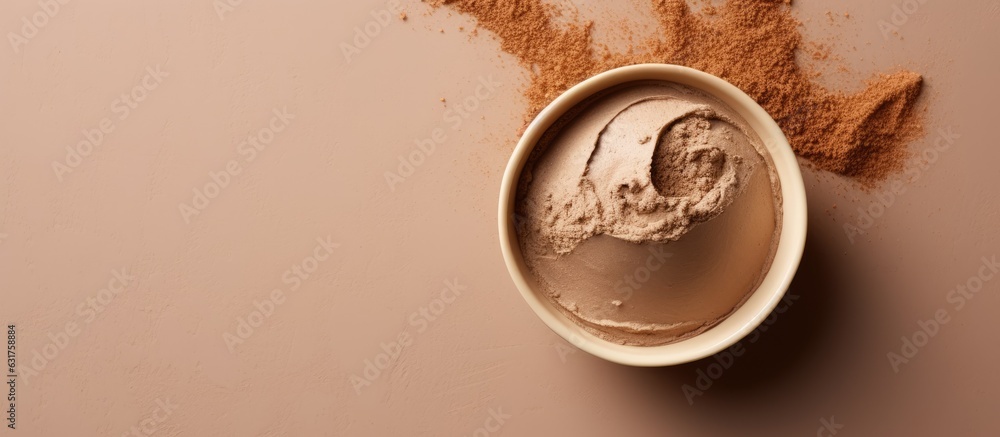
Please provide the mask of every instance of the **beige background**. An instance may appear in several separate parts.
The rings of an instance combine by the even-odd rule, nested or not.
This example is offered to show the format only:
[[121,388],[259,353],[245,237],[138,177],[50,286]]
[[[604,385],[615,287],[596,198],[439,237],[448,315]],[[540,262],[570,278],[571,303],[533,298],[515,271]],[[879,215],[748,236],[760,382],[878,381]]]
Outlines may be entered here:
[[[996,367],[1000,280],[988,281],[961,310],[947,296],[978,273],[982,257],[1000,253],[996,120],[1000,6],[997,1],[927,2],[885,39],[877,22],[892,19],[894,0],[795,3],[810,40],[830,43],[851,72],[830,68],[822,80],[851,90],[872,72],[903,66],[926,74],[929,136],[911,146],[918,153],[932,146],[940,128],[960,135],[947,150],[901,177],[903,189],[863,235],[850,240],[843,228],[876,198],[835,177],[806,170],[811,225],[806,258],[790,293],[800,298],[774,320],[692,404],[682,391],[715,361],[661,369],[636,369],[607,363],[572,349],[537,320],[510,282],[498,248],[495,214],[500,177],[521,126],[525,72],[484,33],[470,41],[468,19],[404,0],[410,20],[371,25],[387,2],[253,2],[171,1],[101,1],[63,4],[26,43],[0,46],[0,324],[17,324],[17,428],[0,435],[49,436],[129,435],[132,427],[163,435],[814,435],[833,417],[838,435],[997,435],[1000,380]],[[581,12],[597,21],[599,39],[612,42],[616,20],[641,16],[645,1],[615,7],[580,0]],[[894,369],[887,357],[941,309],[950,319],[911,360]],[[233,159],[241,171],[187,222],[180,210]],[[42,7],[34,0],[0,2],[0,32],[18,34]],[[384,176],[437,130],[440,141],[405,180],[390,187]],[[67,173],[52,168],[105,119],[109,134]],[[379,33],[347,61],[343,49],[366,24]],[[271,141],[251,159],[242,140],[257,134]],[[119,293],[101,292],[122,268],[129,278]],[[377,360],[387,368],[361,386],[367,360]],[[120,94],[146,96],[125,114]],[[399,339],[403,348],[387,363],[379,355]],[[445,281],[457,279],[460,294],[442,293]],[[477,86],[489,79],[502,85],[490,92]],[[461,103],[477,107],[456,122]],[[274,118],[275,109],[295,116],[283,122]],[[277,305],[263,304],[277,288]],[[167,76],[146,79],[158,66]],[[255,302],[271,315],[255,314]]]

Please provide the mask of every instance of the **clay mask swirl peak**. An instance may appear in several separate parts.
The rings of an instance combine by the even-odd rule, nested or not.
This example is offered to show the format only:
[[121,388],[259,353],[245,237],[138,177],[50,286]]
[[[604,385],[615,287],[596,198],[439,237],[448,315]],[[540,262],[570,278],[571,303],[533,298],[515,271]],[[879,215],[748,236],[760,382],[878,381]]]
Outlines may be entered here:
[[709,106],[665,96],[655,96],[634,101],[619,112],[594,136],[573,139],[593,144],[589,158],[572,183],[556,187],[534,202],[547,225],[541,229],[557,254],[568,254],[581,242],[593,236],[603,234],[635,243],[676,241],[696,224],[712,219],[723,211],[737,194],[749,169],[745,169],[743,154],[756,152],[752,150],[741,150],[732,138],[732,133],[722,134],[712,130],[713,123],[733,124]]

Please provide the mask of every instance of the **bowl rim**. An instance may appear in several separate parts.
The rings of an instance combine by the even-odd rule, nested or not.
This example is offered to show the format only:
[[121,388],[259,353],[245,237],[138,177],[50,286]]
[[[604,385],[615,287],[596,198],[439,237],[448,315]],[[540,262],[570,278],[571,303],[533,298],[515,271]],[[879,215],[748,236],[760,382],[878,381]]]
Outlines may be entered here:
[[[675,365],[695,361],[715,354],[732,346],[758,327],[784,297],[798,267],[805,247],[807,223],[807,206],[804,184],[796,157],[781,129],[760,105],[740,89],[721,78],[692,68],[670,64],[638,64],[609,70],[587,79],[564,92],[542,110],[528,126],[515,147],[502,178],[498,212],[498,222],[501,251],[509,273],[521,295],[539,318],[554,332],[578,348],[603,359],[625,365],[649,367]],[[514,225],[514,204],[521,171],[540,137],[566,112],[587,98],[601,91],[621,84],[645,80],[674,82],[700,90],[722,101],[742,116],[762,140],[775,165],[780,183],[782,198],[782,227],[774,260],[763,281],[740,308],[717,325],[693,337],[670,344],[657,346],[626,346],[607,341],[588,332],[557,310],[550,301],[531,287],[530,274],[522,258]]]

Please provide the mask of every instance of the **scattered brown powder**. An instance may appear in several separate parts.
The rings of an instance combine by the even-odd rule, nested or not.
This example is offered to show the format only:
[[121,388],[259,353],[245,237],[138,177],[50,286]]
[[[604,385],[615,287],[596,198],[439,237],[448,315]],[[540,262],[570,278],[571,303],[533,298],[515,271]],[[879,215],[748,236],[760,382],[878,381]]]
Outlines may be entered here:
[[921,112],[914,109],[922,88],[922,76],[905,71],[880,75],[869,80],[865,89],[855,94],[847,94],[826,89],[813,80],[815,74],[799,64],[796,58],[799,51],[818,59],[825,59],[827,51],[804,45],[799,29],[801,23],[793,17],[789,0],[730,0],[724,4],[694,12],[686,0],[649,0],[659,25],[658,36],[635,44],[624,52],[615,52],[592,41],[593,22],[577,20],[554,22],[552,9],[542,0],[429,0],[433,7],[445,6],[476,19],[479,26],[493,33],[504,51],[514,55],[529,72],[530,82],[523,91],[530,107],[525,119],[530,120],[547,104],[568,88],[591,76],[616,67],[640,63],[666,63],[684,65],[722,77],[748,93],[778,121],[795,151],[818,168],[855,178],[867,186],[873,186],[901,167],[906,155],[906,143],[922,135]]

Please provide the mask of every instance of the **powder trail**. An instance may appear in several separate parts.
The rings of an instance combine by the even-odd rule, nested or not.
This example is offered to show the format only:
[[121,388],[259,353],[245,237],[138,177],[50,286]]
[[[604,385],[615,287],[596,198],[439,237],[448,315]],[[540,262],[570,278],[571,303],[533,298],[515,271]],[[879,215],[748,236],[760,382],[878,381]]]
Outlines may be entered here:
[[907,156],[907,144],[922,135],[922,113],[916,109],[923,82],[922,75],[907,71],[880,74],[867,80],[865,89],[853,94],[831,91],[815,82],[813,73],[799,64],[796,58],[803,45],[799,21],[792,16],[791,0],[730,0],[720,6],[706,6],[695,12],[686,0],[648,0],[659,25],[657,36],[635,43],[625,52],[615,52],[592,41],[593,22],[576,20],[556,22],[557,8],[540,0],[430,0],[432,7],[447,7],[475,18],[479,26],[491,32],[499,40],[502,50],[514,56],[529,71],[530,81],[523,91],[529,107],[526,120],[531,119],[562,92],[589,77],[614,68],[641,63],[667,63],[688,66],[724,78],[750,95],[778,122],[796,153],[818,168],[853,178],[871,188],[901,168]]

